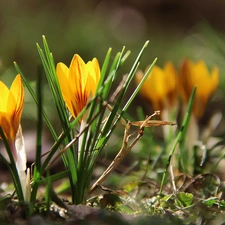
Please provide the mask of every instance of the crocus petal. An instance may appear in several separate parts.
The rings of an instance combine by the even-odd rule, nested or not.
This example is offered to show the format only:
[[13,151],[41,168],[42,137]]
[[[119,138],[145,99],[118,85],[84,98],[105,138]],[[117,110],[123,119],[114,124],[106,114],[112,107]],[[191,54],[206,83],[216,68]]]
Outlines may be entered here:
[[76,54],[75,54],[71,62],[69,70],[69,77],[68,77],[71,82],[72,85],[75,85],[75,90],[80,93],[83,93],[85,88],[86,83],[88,76],[88,72],[86,68],[86,66],[84,62],[80,56]]
[[[16,107],[16,109],[13,115],[13,126],[16,132],[15,134],[16,134],[19,127],[20,122],[22,114],[22,112],[24,104],[24,88],[22,83],[22,79],[20,75],[17,75],[13,82],[11,86],[10,91],[11,92],[13,96],[12,100],[9,101],[9,104],[12,104],[13,101],[15,101]],[[8,96],[11,97],[11,95]]]
[[13,82],[11,86],[10,91],[13,94],[14,98],[14,99],[17,105],[16,108],[17,113],[20,118],[21,118],[22,111],[23,105],[22,103],[24,102],[24,88],[22,83],[22,79],[20,75],[17,75]]
[[69,79],[71,83],[70,88],[70,98],[73,98],[72,102],[73,110],[74,117],[76,117],[80,111],[84,108],[87,102],[88,96],[88,94],[85,88],[86,82],[87,82],[88,74],[85,63],[84,62],[79,55],[75,54],[70,65],[69,72]]
[[177,104],[178,89],[177,91],[178,82],[177,73],[175,68],[173,64],[170,61],[166,63],[164,67],[165,77],[165,84],[167,88],[167,94],[169,102],[169,103],[172,107]]
[[100,68],[98,62],[98,61],[95,57],[93,60],[88,62],[87,64],[88,74],[89,79],[88,79],[86,84],[86,88],[89,93],[88,94],[89,96],[87,97],[93,96],[95,94],[96,90],[100,77]]
[[4,83],[0,81],[0,100],[1,98],[0,105],[0,112],[7,112],[8,98],[9,93],[9,89],[7,87]]
[[71,100],[70,86],[69,88],[70,82],[68,77],[69,75],[69,69],[66,65],[62,63],[58,63],[56,69],[56,71],[60,87],[62,94],[63,97],[70,112],[72,113],[73,112],[72,99]]
[[[0,81],[0,124],[3,130],[6,137],[10,139],[13,139],[8,137],[10,137],[14,136],[12,132],[12,130],[10,124],[12,120],[13,115],[16,107],[16,104],[14,98],[12,94],[6,86],[5,84]],[[11,102],[8,102],[9,101]]]
[[189,98],[190,98],[193,87],[191,81],[191,64],[190,60],[186,59],[182,63],[179,76],[179,83],[178,88],[179,86],[179,91],[184,102],[188,102]]

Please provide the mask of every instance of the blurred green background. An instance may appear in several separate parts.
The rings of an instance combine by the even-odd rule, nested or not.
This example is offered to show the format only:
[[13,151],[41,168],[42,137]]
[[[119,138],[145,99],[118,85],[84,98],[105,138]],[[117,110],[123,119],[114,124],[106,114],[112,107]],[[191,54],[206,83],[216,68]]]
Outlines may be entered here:
[[95,55],[102,64],[106,52],[109,47],[113,48],[114,54],[124,46],[132,51],[131,59],[125,66],[129,67],[129,63],[131,63],[145,41],[150,39],[150,44],[143,58],[143,64],[140,66],[144,67],[156,57],[158,57],[158,65],[163,65],[165,61],[171,60],[178,65],[183,58],[187,56],[194,60],[199,59],[205,60],[210,67],[216,64],[221,68],[221,72],[223,75],[224,56],[225,46],[223,37],[225,30],[225,1],[221,0],[201,0],[197,1],[193,0],[139,0],[141,1],[131,0],[127,1],[111,0],[74,1],[68,0],[63,1],[53,0],[39,0],[34,1],[24,0],[19,1],[15,0],[4,1],[0,0],[0,54],[1,64],[0,71],[3,76],[9,69],[13,67],[12,62],[15,60],[30,79],[34,79],[37,71],[37,66],[40,62],[35,45],[37,42],[41,44],[41,35],[46,35],[48,41],[56,62],[62,61],[68,64],[74,53],[80,54],[86,61],[92,59]]
[[[31,82],[35,82],[38,68],[41,63],[36,47],[36,43],[42,44],[42,35],[45,35],[55,59],[56,63],[61,61],[68,65],[76,52],[86,61],[90,60],[94,57],[98,58],[101,66],[109,46],[113,49],[112,59],[116,54],[124,46],[131,51],[131,55],[121,70],[121,76],[129,70],[135,58],[146,40],[150,40],[149,45],[142,58],[140,68],[143,69],[157,57],[159,66],[163,66],[166,61],[171,60],[178,67],[183,58],[188,57],[193,60],[203,59],[211,69],[216,64],[220,70],[220,88],[217,95],[218,99],[223,99],[225,81],[224,77],[225,61],[225,0],[219,0],[140,0],[94,0],[90,1],[84,0],[76,1],[66,0],[62,1],[54,0],[7,0],[0,0],[0,79],[9,84],[11,83],[16,74],[13,64],[13,60],[17,62],[24,73]],[[35,126],[36,108],[30,96],[26,94],[26,102],[23,114],[24,128],[29,130]],[[46,87],[45,98],[47,113],[55,119],[56,112],[52,104],[52,99]]]

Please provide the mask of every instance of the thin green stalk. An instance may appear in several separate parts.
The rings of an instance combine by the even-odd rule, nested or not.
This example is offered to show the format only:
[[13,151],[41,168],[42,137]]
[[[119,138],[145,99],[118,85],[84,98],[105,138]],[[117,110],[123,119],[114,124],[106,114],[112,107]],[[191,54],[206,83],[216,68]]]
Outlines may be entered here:
[[166,176],[171,160],[171,159],[173,155],[175,150],[178,143],[182,143],[184,140],[186,136],[186,133],[188,126],[191,114],[194,101],[194,99],[197,87],[195,86],[192,92],[189,102],[187,111],[185,115],[182,123],[181,128],[175,140],[175,142],[172,148],[167,161],[166,167],[164,171],[160,187],[159,195],[162,195],[162,191]]
[[43,123],[42,111],[43,105],[43,96],[42,79],[42,75],[40,70],[38,71],[37,86],[37,99],[39,103],[38,107],[37,108],[37,116],[38,114],[37,123],[37,129],[36,148],[36,152],[34,169],[33,178],[33,184],[31,196],[31,201],[34,201],[36,198],[38,188],[39,184],[38,182],[41,176],[40,169],[41,171],[41,164],[42,146],[42,141]]
[[52,190],[51,184],[50,173],[48,169],[46,177],[46,183],[45,198],[46,206],[49,210],[50,207],[52,198],[51,193],[51,188]]
[[70,172],[69,170],[65,170],[63,171],[62,171],[58,173],[52,175],[48,175],[48,177],[44,178],[43,177],[40,181],[39,179],[39,185],[43,185],[49,182],[51,183],[58,180],[62,179],[69,176]]
[[[93,154],[91,155],[90,153],[89,158],[90,159],[92,163],[90,164],[89,173],[88,177],[91,178],[91,176],[96,160],[96,158],[103,148],[104,146],[104,142],[106,143],[110,136],[112,132],[112,128],[111,125],[116,126],[116,123],[112,122],[114,121],[119,121],[118,116],[118,111],[120,103],[121,103],[125,93],[129,86],[131,81],[134,76],[136,71],[139,64],[139,60],[141,56],[141,54],[139,54],[125,82],[121,88],[121,93],[120,91],[119,96],[117,99],[116,103],[112,109],[109,116],[108,115],[107,121],[103,127],[98,126],[99,130],[96,127],[94,128],[95,134],[99,131],[99,135],[98,139],[95,139],[95,146],[91,147]],[[156,61],[157,60],[155,60],[152,65],[152,66],[147,73],[139,87],[135,90],[133,94],[129,100],[128,104],[125,106],[124,111],[128,108],[129,105],[132,101],[140,88],[141,85],[147,77],[151,71]],[[121,60],[116,64],[114,65],[116,66],[120,65],[123,58],[122,56],[118,58]],[[146,43],[141,51],[142,54],[143,50],[147,45]],[[105,102],[100,100],[102,107]],[[101,116],[100,117],[104,115],[104,113],[103,113],[99,115]],[[97,120],[100,122],[102,121]],[[98,122],[97,125],[99,125]]]
[[[62,128],[63,130],[67,135],[64,136],[64,141],[66,145],[72,141],[73,139],[74,134],[72,129],[70,129],[70,125],[68,115],[62,95],[56,74],[55,65],[52,53],[51,53],[46,39],[45,36],[42,36],[44,51],[37,44],[37,48],[44,67],[44,68],[48,82],[53,98],[56,108],[58,112],[59,118],[61,122]],[[65,166],[68,170],[70,168],[71,173],[69,179],[71,183],[72,197],[73,202],[74,200],[74,187],[77,181],[77,174],[76,161],[77,163],[76,155],[76,151],[75,146],[71,145],[69,149],[64,153],[66,154],[62,154],[62,158]],[[50,156],[54,156],[51,152]],[[48,162],[51,158],[48,157]],[[78,119],[74,121],[78,122]],[[47,166],[45,162],[44,166]]]

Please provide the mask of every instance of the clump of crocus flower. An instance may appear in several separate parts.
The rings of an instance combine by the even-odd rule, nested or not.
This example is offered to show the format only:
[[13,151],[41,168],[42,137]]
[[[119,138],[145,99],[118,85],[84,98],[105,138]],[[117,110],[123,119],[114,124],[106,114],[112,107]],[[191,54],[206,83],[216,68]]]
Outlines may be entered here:
[[[99,64],[97,59],[95,58],[87,63],[85,63],[79,55],[75,54],[72,60],[69,69],[65,64],[61,62],[57,64],[56,71],[59,83],[63,98],[72,116],[73,116],[75,119],[87,104],[90,99],[94,96],[97,88],[100,77],[100,69]],[[84,114],[80,123],[80,132],[82,132],[86,125],[86,121],[87,119],[88,113]],[[83,134],[79,137],[78,144],[78,158],[81,151],[82,144],[83,140]]]
[[29,201],[30,195],[30,189],[29,168],[27,175],[25,172],[26,168],[26,161],[27,163],[24,141],[22,131],[20,124],[21,117],[24,104],[24,90],[21,77],[18,73],[11,86],[10,89],[2,82],[0,80],[0,125],[10,147],[17,169],[20,180],[25,201]]
[[[213,67],[210,73],[206,65],[202,60],[194,63],[188,59],[185,59],[182,64],[179,71],[179,77],[177,74],[176,70],[171,62],[166,63],[163,69],[157,66],[154,67],[151,73],[141,88],[140,92],[146,99],[152,103],[154,110],[159,110],[163,111],[166,109],[174,108],[176,105],[178,97],[180,96],[182,100],[183,105],[187,105],[193,89],[197,85],[197,89],[194,102],[193,111],[194,116],[198,119],[201,117],[205,110],[205,108],[210,97],[215,91],[218,86],[219,82],[219,71],[217,67]],[[142,71],[138,71],[136,75],[136,83],[139,83],[144,74]]]
[[[182,112],[185,113],[187,109],[188,103],[195,85],[197,88],[195,95],[192,112],[189,123],[187,134],[188,139],[185,144],[188,152],[184,154],[187,158],[190,166],[189,171],[192,171],[193,155],[193,146],[200,140],[199,133],[198,120],[200,119],[204,112],[209,99],[216,90],[219,83],[219,71],[217,67],[213,67],[211,71],[209,71],[205,63],[201,60],[195,63],[188,59],[185,59],[181,65],[179,72],[176,71],[171,62],[166,63],[163,69],[162,69],[157,66],[154,67],[151,73],[141,88],[140,92],[152,105],[155,110],[160,110],[164,120],[170,119],[171,109],[177,109],[177,99],[181,98],[183,108]],[[143,73],[139,71],[136,75],[136,81],[139,83]]]

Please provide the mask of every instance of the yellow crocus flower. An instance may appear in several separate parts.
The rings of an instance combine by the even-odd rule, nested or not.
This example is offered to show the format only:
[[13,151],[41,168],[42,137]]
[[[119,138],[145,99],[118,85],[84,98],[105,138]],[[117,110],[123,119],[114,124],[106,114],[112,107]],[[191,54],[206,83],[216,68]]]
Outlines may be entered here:
[[210,73],[205,63],[201,60],[196,63],[194,63],[188,59],[185,59],[182,64],[181,67],[179,77],[179,84],[181,96],[184,102],[187,103],[191,95],[191,93],[194,87],[197,86],[193,109],[193,114],[194,114],[196,118],[200,118],[202,115],[204,111],[209,98],[211,96],[218,86],[219,82],[219,70],[217,67],[213,67]]
[[23,108],[24,104],[24,90],[21,76],[18,74],[14,80],[10,88],[10,89],[2,82],[0,80],[0,125],[3,131],[5,136],[7,139],[13,153],[15,160],[17,160],[17,155],[15,147],[15,142],[17,133],[19,129],[20,122]]
[[[163,68],[157,67],[159,66],[154,66],[154,67],[151,73],[146,80],[140,90],[140,93],[148,100],[152,103],[154,110],[162,110],[165,108],[173,106],[176,102],[177,96],[176,90],[177,86],[177,76],[176,71],[172,63],[171,62],[167,62]],[[144,74],[142,71],[138,71],[136,75],[136,84],[140,83],[141,79],[143,78]]]
[[21,117],[24,104],[24,89],[21,76],[19,73],[15,78],[9,90],[3,82],[0,81],[0,125],[11,149],[16,165],[25,201],[30,201],[30,195],[31,191],[30,182],[30,177],[29,168],[27,174],[25,173],[26,167],[27,158],[26,157],[25,146],[22,131],[20,124]]
[[61,62],[57,64],[56,71],[61,91],[65,102],[70,112],[75,119],[86,105],[89,99],[95,94],[96,90],[100,77],[100,69],[99,64],[97,59],[95,58],[87,63],[85,63],[79,55],[75,54],[72,60],[69,69],[65,64]]

